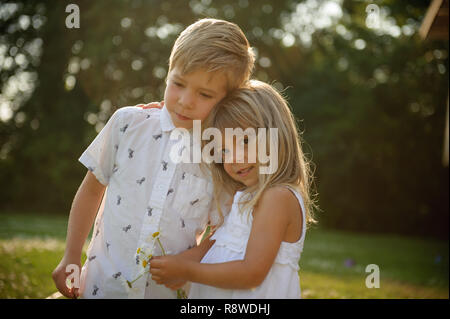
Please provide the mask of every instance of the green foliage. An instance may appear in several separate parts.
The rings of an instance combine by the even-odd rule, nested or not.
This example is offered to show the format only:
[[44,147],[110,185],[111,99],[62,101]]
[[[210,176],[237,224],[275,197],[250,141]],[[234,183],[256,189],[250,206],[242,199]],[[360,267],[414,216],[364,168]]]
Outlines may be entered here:
[[[66,29],[65,24],[67,2],[48,3],[43,1],[21,2],[13,13],[0,15],[0,44],[5,46],[5,57],[23,53],[31,63],[21,65],[15,62],[8,68],[2,67],[0,81],[3,96],[6,91],[5,85],[13,75],[26,71],[37,75],[31,78],[35,89],[21,92],[22,100],[15,100],[11,119],[0,122],[0,205],[4,208],[67,213],[74,195],[86,170],[76,160],[116,108],[162,99],[170,49],[180,31],[197,19],[208,16],[226,19],[238,23],[259,55],[254,76],[274,84],[284,91],[304,133],[305,151],[314,164],[320,210],[318,221],[325,226],[350,230],[448,237],[448,168],[443,168],[441,162],[446,100],[448,95],[448,42],[427,42],[419,39],[417,34],[394,36],[365,27],[367,2],[343,1],[341,18],[325,28],[308,29],[301,18],[290,19],[300,5],[310,5],[313,22],[320,1],[208,1],[204,0],[148,1],[129,0],[125,1],[71,1],[80,5],[80,29]],[[417,31],[429,3],[409,1],[407,5],[397,0],[377,1],[381,8],[387,9],[398,25]],[[43,40],[41,53],[30,53],[26,46],[38,38]],[[23,15],[31,17],[32,24],[26,29],[18,27]],[[302,40],[301,33],[309,31],[311,42]],[[32,23],[40,19],[44,22],[39,28]],[[289,36],[294,36],[295,42],[289,44]]]

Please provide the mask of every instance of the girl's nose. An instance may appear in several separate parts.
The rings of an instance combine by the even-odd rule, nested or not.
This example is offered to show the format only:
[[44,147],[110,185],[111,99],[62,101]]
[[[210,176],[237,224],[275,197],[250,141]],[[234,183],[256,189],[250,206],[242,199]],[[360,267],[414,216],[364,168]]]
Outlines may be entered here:
[[245,149],[240,149],[239,147],[235,147],[231,155],[231,152],[225,155],[227,162],[235,164],[240,163],[247,163],[247,153]]

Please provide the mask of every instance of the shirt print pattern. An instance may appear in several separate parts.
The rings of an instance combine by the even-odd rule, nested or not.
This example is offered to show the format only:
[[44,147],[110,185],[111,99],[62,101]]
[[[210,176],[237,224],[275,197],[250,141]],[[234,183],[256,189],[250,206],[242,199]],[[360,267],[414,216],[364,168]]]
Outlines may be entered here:
[[126,281],[139,276],[143,270],[143,260],[136,255],[137,248],[141,247],[151,251],[153,255],[161,255],[159,247],[152,242],[151,235],[157,231],[161,232],[160,239],[168,254],[176,254],[196,245],[196,234],[202,232],[209,220],[216,224],[219,219],[212,200],[212,183],[210,177],[205,175],[197,164],[173,163],[169,156],[172,147],[183,147],[176,145],[177,141],[170,140],[170,133],[175,128],[166,109],[143,109],[136,107],[125,107],[116,111],[103,129],[81,156],[79,161],[90,170],[103,185],[107,186],[104,198],[104,208],[97,215],[93,237],[89,246],[87,255],[91,256],[82,268],[81,297],[88,298],[176,298],[176,294],[164,286],[155,284],[147,274],[135,282],[132,289],[127,286]]

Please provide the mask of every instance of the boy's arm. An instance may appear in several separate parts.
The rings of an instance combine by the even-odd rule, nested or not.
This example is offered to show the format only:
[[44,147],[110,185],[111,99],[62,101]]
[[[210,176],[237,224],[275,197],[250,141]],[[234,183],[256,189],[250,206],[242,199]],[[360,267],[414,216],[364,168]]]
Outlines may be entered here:
[[66,254],[81,256],[83,246],[91,229],[102,200],[106,186],[100,183],[92,173],[89,170],[75,196],[71,209],[69,218],[66,242]]
[[92,226],[103,197],[106,186],[100,183],[92,173],[88,171],[77,192],[73,201],[69,217],[66,241],[66,247],[64,255],[61,261],[52,273],[52,277],[58,290],[65,296],[71,298],[76,297],[78,292],[69,290],[66,285],[66,279],[69,273],[66,273],[66,266],[70,264],[74,264],[81,268],[81,259],[82,249]]

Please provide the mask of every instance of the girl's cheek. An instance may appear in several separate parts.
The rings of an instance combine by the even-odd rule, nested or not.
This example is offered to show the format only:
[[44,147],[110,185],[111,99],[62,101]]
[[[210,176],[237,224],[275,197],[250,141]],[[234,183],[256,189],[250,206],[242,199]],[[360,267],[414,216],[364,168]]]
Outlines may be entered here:
[[224,169],[229,176],[232,177],[233,177],[231,173],[231,171],[230,164],[224,163]]

